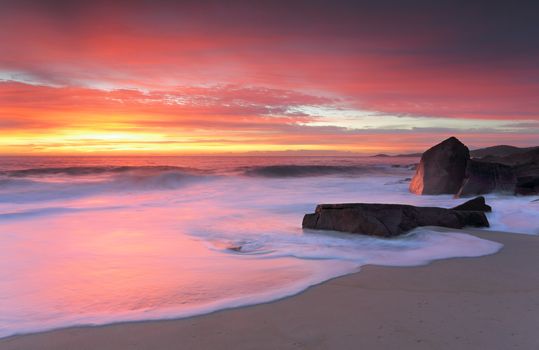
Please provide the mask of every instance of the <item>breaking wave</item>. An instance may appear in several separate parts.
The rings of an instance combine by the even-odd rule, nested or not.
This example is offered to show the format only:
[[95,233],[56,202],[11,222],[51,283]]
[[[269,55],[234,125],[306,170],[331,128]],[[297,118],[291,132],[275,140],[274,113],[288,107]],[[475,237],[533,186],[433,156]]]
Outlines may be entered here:
[[334,175],[354,175],[376,174],[391,173],[392,167],[394,172],[394,167],[383,165],[370,165],[366,166],[358,165],[354,165],[348,166],[342,165],[270,165],[268,166],[259,166],[243,168],[243,174],[248,176],[267,177],[277,178],[282,177],[308,177]]
[[6,171],[0,172],[0,175],[11,177],[25,177],[38,176],[57,175],[80,176],[107,174],[132,173],[154,173],[176,171],[191,173],[203,173],[203,171],[198,169],[185,167],[167,166],[83,166],[79,167],[60,167],[38,168],[34,168]]
[[213,178],[210,174],[197,169],[174,167],[71,167],[67,168],[41,168],[1,172],[0,179],[0,203],[19,203],[74,198],[105,193],[128,193],[153,190],[173,190],[188,184]]

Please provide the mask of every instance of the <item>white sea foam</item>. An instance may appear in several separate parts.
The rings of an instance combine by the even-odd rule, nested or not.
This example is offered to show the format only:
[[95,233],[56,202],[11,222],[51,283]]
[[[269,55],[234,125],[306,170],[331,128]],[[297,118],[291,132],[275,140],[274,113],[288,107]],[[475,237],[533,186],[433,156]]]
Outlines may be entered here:
[[[62,173],[15,176],[5,175],[0,187],[0,262],[9,269],[0,269],[0,336],[79,324],[100,324],[121,321],[180,317],[204,313],[219,309],[268,301],[297,293],[312,285],[337,276],[356,271],[365,264],[404,266],[425,264],[436,259],[480,256],[495,253],[501,248],[500,244],[462,233],[421,228],[396,239],[383,239],[338,233],[302,231],[300,227],[303,214],[312,211],[318,202],[386,202],[451,207],[464,202],[445,196],[415,196],[408,193],[406,183],[399,180],[412,175],[407,168],[380,166],[382,170],[335,173],[337,168],[321,170],[318,166],[310,175],[295,168],[281,177],[271,169],[271,176],[246,174],[245,167],[235,165],[224,171],[187,172],[177,169],[144,170],[97,173],[79,172],[75,175]],[[488,215],[493,229],[534,234],[539,226],[538,203],[527,197],[493,196],[486,198],[494,211]]]

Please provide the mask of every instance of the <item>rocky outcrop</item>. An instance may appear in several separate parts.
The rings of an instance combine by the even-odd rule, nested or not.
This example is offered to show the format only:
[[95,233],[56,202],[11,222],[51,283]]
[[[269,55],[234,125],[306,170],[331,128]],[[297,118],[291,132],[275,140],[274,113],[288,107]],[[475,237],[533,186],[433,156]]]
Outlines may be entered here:
[[539,150],[539,147],[527,147],[523,148],[507,145],[498,145],[474,150],[469,152],[472,158],[478,158],[482,160],[493,159],[505,157],[510,157],[528,152],[535,150]]
[[[419,194],[452,194],[458,197],[472,196],[496,192],[526,195],[539,194],[539,148],[533,147],[526,149],[516,149],[520,151],[505,156],[487,157],[480,160],[470,158],[470,153],[467,147],[456,138],[452,137],[426,151],[422,156],[421,161],[411,182],[409,188],[412,193]],[[505,150],[510,146],[500,146]],[[497,150],[496,146],[490,148]]]
[[412,193],[419,194],[456,194],[459,190],[464,180],[467,163],[470,158],[469,149],[455,137],[452,137],[447,139],[423,153],[420,163],[410,184],[409,188]]
[[469,160],[466,167],[465,176],[461,187],[457,194],[457,197],[478,195],[496,192],[514,193],[517,180],[512,167],[497,163],[484,162],[473,160]]
[[524,171],[530,168],[530,167],[535,168],[539,165],[539,147],[532,147],[528,148],[525,148],[516,153],[503,156],[488,156],[478,159],[484,162],[500,163],[503,164],[513,166],[517,169],[522,168]]
[[481,200],[475,199],[473,203],[466,203],[462,205],[465,209],[449,209],[434,207],[418,207],[409,205],[393,204],[373,204],[361,203],[339,204],[321,204],[316,207],[315,213],[305,215],[303,220],[302,227],[308,229],[329,230],[385,237],[391,237],[400,235],[420,226],[439,226],[459,229],[466,226],[481,227],[488,227],[489,223],[483,210],[468,210],[468,208],[477,209]]

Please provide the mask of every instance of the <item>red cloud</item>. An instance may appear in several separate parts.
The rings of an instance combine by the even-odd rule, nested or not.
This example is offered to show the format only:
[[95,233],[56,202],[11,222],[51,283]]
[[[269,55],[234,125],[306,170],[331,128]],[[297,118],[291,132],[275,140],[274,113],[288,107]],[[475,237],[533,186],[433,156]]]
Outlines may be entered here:
[[[522,55],[523,45],[515,46],[519,27],[499,39],[496,47],[482,31],[495,31],[488,22],[480,29],[477,23],[456,17],[461,28],[450,31],[440,30],[436,25],[447,21],[446,13],[457,12],[453,7],[430,9],[432,18],[423,17],[408,9],[391,14],[377,6],[366,5],[353,12],[341,3],[329,8],[313,4],[297,4],[284,11],[277,6],[266,4],[256,7],[234,3],[229,7],[214,3],[150,6],[146,3],[135,1],[113,5],[98,1],[93,5],[47,6],[36,3],[28,7],[15,5],[0,14],[0,69],[24,79],[71,86],[89,86],[140,87],[159,91],[177,85],[208,85],[265,86],[283,90],[309,91],[349,99],[360,109],[402,114],[488,119],[539,119],[539,103],[536,97],[539,92],[539,56],[534,43],[527,46],[530,53]],[[515,40],[506,42],[509,34],[514,35]]]
[[[380,150],[397,152],[419,150],[453,133],[474,146],[489,145],[500,142],[521,145],[534,144],[536,137],[533,130],[523,129],[517,134],[509,134],[502,131],[490,130],[483,131],[435,128],[395,129],[361,129],[353,130],[328,126],[308,126],[304,123],[315,121],[317,117],[287,112],[290,108],[308,106],[333,108],[339,100],[291,91],[262,88],[243,88],[235,86],[199,87],[186,87],[146,93],[136,90],[117,90],[107,91],[84,88],[39,86],[4,81],[0,86],[0,125],[4,135],[33,134],[38,141],[43,137],[50,138],[67,130],[77,133],[80,142],[88,146],[129,143],[134,141],[110,140],[101,141],[88,139],[77,130],[92,130],[108,133],[149,133],[160,136],[160,140],[137,138],[137,144],[158,144],[179,145],[190,143],[234,145],[240,144],[253,151],[262,145],[274,145],[284,149],[310,148],[374,152]],[[37,150],[61,146],[61,142],[48,141],[43,145],[27,144]]]

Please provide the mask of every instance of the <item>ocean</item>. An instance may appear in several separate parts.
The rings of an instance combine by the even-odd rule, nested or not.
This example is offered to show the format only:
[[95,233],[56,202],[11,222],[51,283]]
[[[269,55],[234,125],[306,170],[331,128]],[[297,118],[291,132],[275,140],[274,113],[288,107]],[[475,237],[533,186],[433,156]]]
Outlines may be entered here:
[[[466,201],[448,196],[416,196],[408,192],[408,184],[419,159],[402,157],[254,157],[1,157],[0,165],[0,337],[75,325],[96,325],[116,322],[185,317],[228,308],[266,302],[296,294],[311,286],[335,277],[360,271],[363,265],[409,266],[426,264],[437,259],[481,256],[495,253],[501,248],[500,244],[462,233],[421,228],[399,238],[385,239],[340,233],[301,230],[302,215],[313,211],[317,203],[360,202],[403,203],[416,205],[452,207]],[[494,212],[488,214],[490,229],[526,234],[539,234],[538,197],[518,197],[492,194],[486,197]]]

